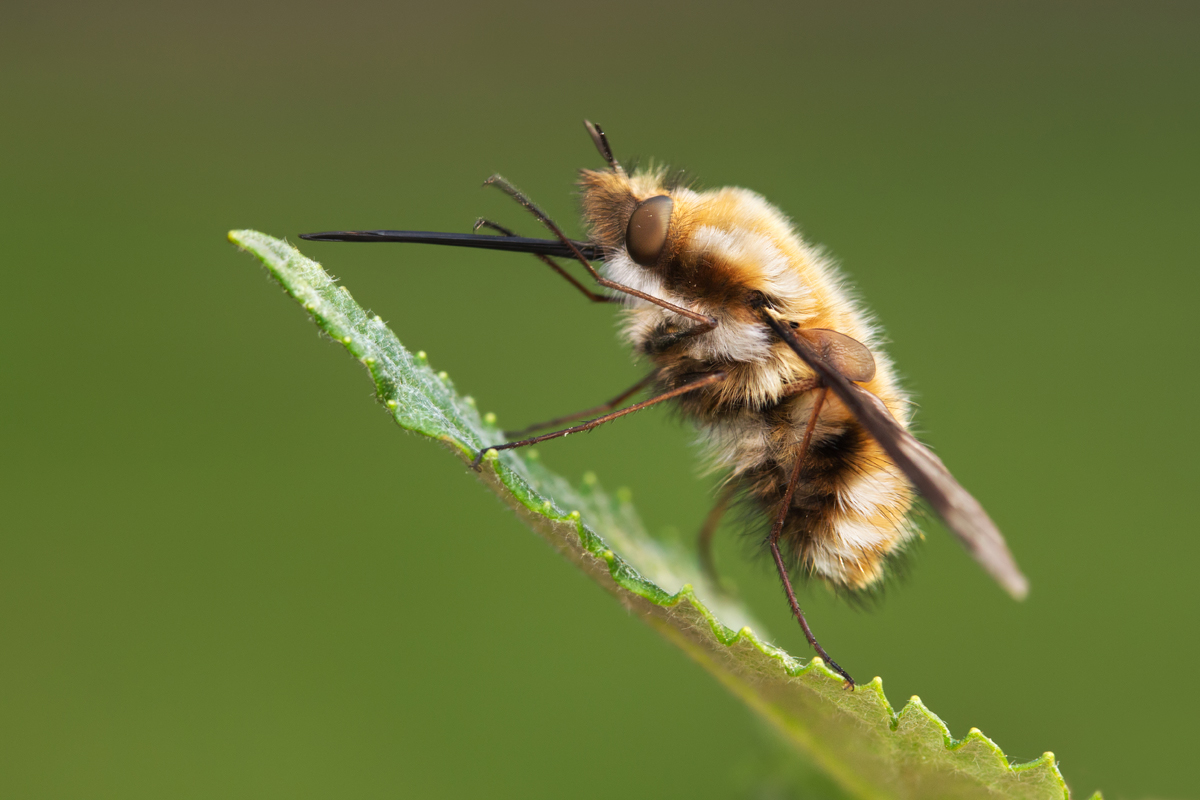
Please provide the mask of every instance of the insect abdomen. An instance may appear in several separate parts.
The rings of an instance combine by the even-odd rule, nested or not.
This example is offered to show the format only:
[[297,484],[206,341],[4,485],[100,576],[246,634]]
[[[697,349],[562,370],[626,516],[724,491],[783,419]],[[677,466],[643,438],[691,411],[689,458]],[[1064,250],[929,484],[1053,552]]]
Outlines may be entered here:
[[[781,533],[781,549],[794,567],[816,575],[837,586],[855,590],[867,588],[884,577],[885,560],[915,533],[908,519],[913,494],[906,480],[862,427],[852,418],[840,419],[836,411],[829,420],[824,413],[812,442]],[[794,447],[780,450],[781,460],[770,458],[746,475],[745,484],[771,522],[776,518],[794,462],[785,456],[796,451]],[[790,425],[784,436],[794,438],[796,428]]]

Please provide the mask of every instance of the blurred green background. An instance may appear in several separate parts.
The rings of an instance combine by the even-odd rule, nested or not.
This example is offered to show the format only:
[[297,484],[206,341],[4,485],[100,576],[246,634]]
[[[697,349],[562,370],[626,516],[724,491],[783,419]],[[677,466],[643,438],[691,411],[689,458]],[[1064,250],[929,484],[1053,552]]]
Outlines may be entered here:
[[[364,370],[329,342],[224,233],[245,226],[280,236],[354,226],[466,230],[480,213],[537,234],[521,210],[479,182],[501,170],[577,234],[574,170],[600,163],[580,122],[587,115],[607,128],[619,158],[652,157],[690,170],[704,186],[745,185],[763,193],[838,257],[893,339],[890,350],[917,396],[925,436],[1000,523],[1034,587],[1027,603],[1014,604],[933,524],[908,576],[875,610],[857,610],[810,586],[803,599],[823,642],[858,676],[879,675],[897,708],[915,692],[961,736],[976,725],[1019,761],[1053,750],[1077,795],[1101,788],[1109,798],[1195,796],[1197,557],[1195,375],[1200,64],[1192,3],[826,4],[650,5],[622,1],[599,4],[6,4],[0,47],[3,274],[3,535],[0,539],[0,797],[564,797],[754,795],[771,736],[715,682],[527,532],[458,462],[430,443],[400,433],[376,407]],[[595,404],[642,374],[616,339],[613,310],[588,304],[529,257],[434,249],[309,243],[303,248],[510,427]],[[690,539],[707,510],[711,483],[699,478],[688,431],[663,413],[649,412],[593,435],[541,447],[546,462],[573,479],[592,469],[607,487],[628,486],[652,531]],[[727,529],[717,557],[778,643],[808,657],[769,568]]]

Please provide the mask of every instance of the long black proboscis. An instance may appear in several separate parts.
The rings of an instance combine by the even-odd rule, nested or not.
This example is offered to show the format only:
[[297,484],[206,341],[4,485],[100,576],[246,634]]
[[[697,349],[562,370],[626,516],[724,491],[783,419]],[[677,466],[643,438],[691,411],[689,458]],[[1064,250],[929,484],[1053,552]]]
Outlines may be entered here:
[[[312,241],[345,242],[393,242],[433,244],[477,248],[571,258],[576,256],[563,241],[522,237],[422,231],[368,230],[364,231],[341,231],[301,234],[300,238]],[[574,243],[587,259],[602,259],[601,249],[595,245],[584,242]]]

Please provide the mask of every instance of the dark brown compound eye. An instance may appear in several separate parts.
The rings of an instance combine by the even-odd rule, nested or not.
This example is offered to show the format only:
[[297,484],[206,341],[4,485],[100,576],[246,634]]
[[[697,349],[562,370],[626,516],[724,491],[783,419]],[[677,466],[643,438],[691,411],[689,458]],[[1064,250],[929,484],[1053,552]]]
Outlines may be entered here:
[[626,235],[626,244],[628,252],[634,262],[644,267],[651,267],[656,264],[667,239],[673,205],[672,199],[665,195],[650,198],[640,203],[633,213],[628,224]]

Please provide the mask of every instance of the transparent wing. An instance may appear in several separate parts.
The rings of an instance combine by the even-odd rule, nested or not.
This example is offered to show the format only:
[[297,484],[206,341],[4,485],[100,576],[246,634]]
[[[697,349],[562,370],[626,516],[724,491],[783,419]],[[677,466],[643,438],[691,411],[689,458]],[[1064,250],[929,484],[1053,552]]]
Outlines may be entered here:
[[764,308],[764,320],[820,377],[879,444],[972,555],[995,580],[1016,599],[1022,599],[1028,594],[1028,582],[1017,566],[999,530],[978,502],[955,479],[939,459],[894,419],[880,399],[853,382],[813,347],[805,337],[798,336],[768,310]]

